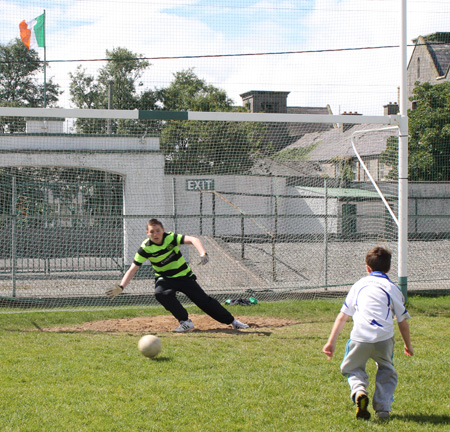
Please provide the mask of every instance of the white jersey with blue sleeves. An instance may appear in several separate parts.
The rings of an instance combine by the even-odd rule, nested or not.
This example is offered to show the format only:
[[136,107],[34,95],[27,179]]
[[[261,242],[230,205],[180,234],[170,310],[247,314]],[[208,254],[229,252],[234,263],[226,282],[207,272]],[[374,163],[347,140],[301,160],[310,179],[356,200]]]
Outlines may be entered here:
[[394,336],[394,317],[400,322],[411,317],[404,306],[404,297],[401,291],[388,277],[385,273],[376,271],[361,279],[352,286],[340,311],[353,317],[353,328],[350,337],[354,341],[374,343],[389,339]]

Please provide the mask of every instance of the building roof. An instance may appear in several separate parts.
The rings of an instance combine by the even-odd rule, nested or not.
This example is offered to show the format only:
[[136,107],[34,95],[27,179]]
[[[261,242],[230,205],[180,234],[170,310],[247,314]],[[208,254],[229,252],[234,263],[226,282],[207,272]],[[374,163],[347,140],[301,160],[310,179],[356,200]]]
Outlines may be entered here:
[[272,95],[282,96],[286,98],[290,91],[278,91],[258,90],[251,90],[240,94],[240,97],[244,99],[245,98],[258,94],[259,95],[267,95],[274,96]]
[[440,76],[445,76],[448,74],[450,63],[450,44],[438,43],[435,42],[431,43],[427,42],[427,48],[434,62],[439,75]]
[[287,113],[290,114],[320,114],[327,115],[332,114],[331,110],[329,106],[323,107],[289,107],[288,105],[287,109]]
[[450,68],[450,32],[437,32],[413,39],[414,44],[425,44],[427,50],[432,58],[437,71],[440,77],[448,76]]
[[302,161],[276,161],[270,158],[264,158],[256,161],[251,169],[251,174],[258,175],[275,175],[299,177],[321,177],[323,173],[319,164]]
[[[376,125],[361,124],[355,125],[344,132],[339,128],[332,129],[324,132],[320,132],[308,133],[295,142],[285,148],[282,151],[300,148],[311,148],[311,151],[305,156],[305,160],[313,162],[326,161],[336,157],[356,157],[352,146],[351,139],[354,132],[377,129]],[[377,156],[385,150],[388,137],[398,135],[395,130],[391,129],[378,132],[369,132],[357,135],[354,140],[356,148],[361,156]]]
[[[334,126],[329,123],[288,123],[288,129],[290,137],[296,137],[301,136],[308,132],[320,132],[324,131],[329,130]],[[333,114],[329,106],[324,107],[287,107],[287,114],[315,114],[326,115]]]
[[[325,196],[325,192],[329,198],[373,198],[380,199],[380,198],[377,192],[362,189],[350,188],[330,188],[316,187],[294,186],[301,196],[306,192],[310,196]],[[384,195],[385,197],[390,198],[396,198],[391,195]]]

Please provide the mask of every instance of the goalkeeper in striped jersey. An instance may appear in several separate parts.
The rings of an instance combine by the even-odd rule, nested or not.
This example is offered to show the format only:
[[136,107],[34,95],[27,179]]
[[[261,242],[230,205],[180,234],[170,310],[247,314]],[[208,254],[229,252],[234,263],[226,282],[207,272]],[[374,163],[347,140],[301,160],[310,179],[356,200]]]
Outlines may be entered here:
[[200,240],[195,237],[165,231],[162,222],[156,219],[150,219],[147,225],[147,231],[148,239],[144,240],[136,254],[133,262],[121,280],[120,284],[105,293],[108,297],[113,298],[122,293],[144,262],[149,260],[155,272],[155,297],[179,322],[179,326],[172,331],[177,332],[189,332],[194,330],[194,324],[189,318],[188,313],[176,296],[177,291],[183,293],[196,305],[215,320],[224,324],[231,325],[235,329],[246,329],[248,325],[236,320],[230,312],[215,299],[207,294],[199,285],[194,274],[181,253],[179,246],[183,244],[193,245],[200,254],[200,264],[205,265],[210,260]]

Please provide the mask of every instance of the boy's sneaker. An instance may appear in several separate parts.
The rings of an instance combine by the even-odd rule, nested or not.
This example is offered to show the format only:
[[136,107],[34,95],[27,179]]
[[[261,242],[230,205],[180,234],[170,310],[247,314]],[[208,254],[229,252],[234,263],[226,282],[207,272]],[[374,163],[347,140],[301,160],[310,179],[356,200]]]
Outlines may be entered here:
[[193,322],[189,319],[185,321],[180,321],[180,326],[175,329],[173,329],[173,332],[190,332],[194,330],[194,326]]
[[362,392],[358,392],[355,398],[355,402],[357,406],[356,413],[356,418],[361,419],[367,420],[370,419],[370,413],[368,410],[369,403],[369,399],[367,395],[366,394]]
[[376,414],[379,420],[385,420],[389,419],[390,415],[391,414],[387,411],[377,411]]
[[233,330],[234,329],[245,329],[250,327],[246,324],[239,321],[235,319],[234,320],[232,323]]

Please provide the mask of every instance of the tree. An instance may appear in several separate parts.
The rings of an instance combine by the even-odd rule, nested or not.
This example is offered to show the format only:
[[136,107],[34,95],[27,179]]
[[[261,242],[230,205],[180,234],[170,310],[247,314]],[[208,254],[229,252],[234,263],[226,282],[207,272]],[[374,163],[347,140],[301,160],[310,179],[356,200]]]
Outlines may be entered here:
[[[44,81],[36,76],[43,72],[43,64],[35,50],[28,50],[19,38],[4,45],[0,44],[0,98],[2,106],[21,107],[43,107],[44,103]],[[23,119],[14,119],[2,118],[0,121],[0,129],[5,133],[21,132],[25,130],[25,123]],[[46,84],[46,94],[47,106],[51,107],[55,105],[61,92],[59,89],[59,85],[54,83],[51,77]]]
[[[433,85],[426,83],[421,84],[417,82],[410,100],[415,103],[415,109],[408,111],[409,123],[408,161],[409,179],[415,181],[450,181],[450,83],[446,82],[441,84]],[[393,138],[388,140],[386,151],[382,155],[381,160],[393,168],[388,177],[397,179],[398,173],[397,167],[398,153],[398,138]]]
[[[107,65],[98,71],[98,79],[88,73],[79,65],[75,73],[69,73],[71,79],[70,88],[71,99],[77,108],[92,109],[106,109],[110,106],[113,109],[131,110],[136,109],[155,109],[157,100],[155,93],[149,89],[139,93],[137,88],[143,85],[139,80],[151,64],[140,56],[124,48],[118,47],[111,51],[106,50]],[[76,124],[77,130],[81,133],[104,133],[127,134],[133,133],[142,134],[147,130],[142,122],[137,122],[125,120],[116,120],[109,122],[103,120],[79,119]],[[109,101],[110,87],[112,87],[112,99]]]
[[208,85],[205,80],[200,79],[194,72],[192,68],[174,74],[174,79],[169,87],[158,91],[158,97],[165,110],[177,110],[208,111],[230,111],[232,107],[233,102],[226,94],[226,92],[211,85]]
[[139,103],[139,97],[136,86],[142,87],[143,83],[138,81],[144,72],[151,64],[147,61],[142,59],[142,55],[137,55],[126,49],[118,47],[110,51],[106,50],[106,57],[110,60],[104,68],[99,71],[98,83],[103,92],[105,107],[106,109],[108,102],[108,89],[111,81],[113,85],[112,100],[112,107],[116,109],[124,109],[129,110],[136,109]]
[[[170,121],[165,124],[161,137],[161,147],[166,157],[165,170],[167,174],[227,174],[248,172],[253,162],[252,156],[256,151],[260,140],[256,138],[256,125],[251,123],[219,121]],[[233,108],[232,101],[225,92],[207,83],[196,75],[191,68],[174,74],[174,79],[169,87],[158,91],[158,95],[164,110],[219,111],[244,111],[244,108]]]

